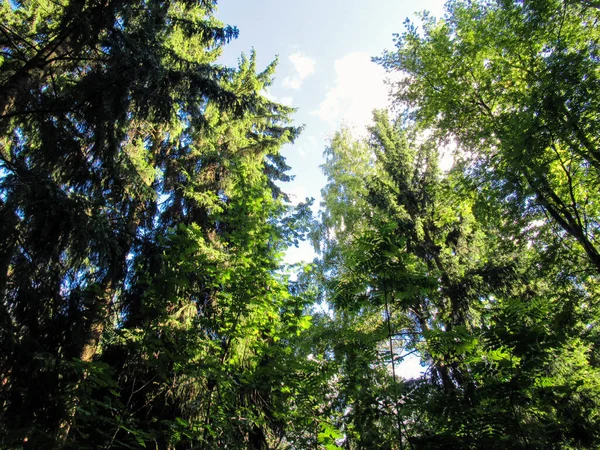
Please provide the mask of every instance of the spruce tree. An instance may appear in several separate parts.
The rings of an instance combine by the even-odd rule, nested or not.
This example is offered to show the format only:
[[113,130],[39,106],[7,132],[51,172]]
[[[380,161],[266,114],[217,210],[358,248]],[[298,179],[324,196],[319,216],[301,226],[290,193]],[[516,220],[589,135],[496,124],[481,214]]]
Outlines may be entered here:
[[[294,140],[300,130],[289,124],[290,110],[261,96],[272,80],[274,64],[257,74],[254,55],[242,57],[238,68],[226,68],[215,63],[222,46],[237,35],[237,30],[214,19],[215,1],[140,2],[106,1],[38,2],[2,3],[1,116],[1,234],[2,350],[2,446],[73,447],[78,448],[155,446],[169,448],[191,442],[204,446],[249,441],[257,449],[267,444],[269,404],[253,404],[252,370],[268,362],[268,348],[287,325],[279,318],[290,299],[284,280],[275,275],[288,234],[281,225],[289,209],[275,181],[288,179],[279,147]],[[232,432],[229,417],[242,415],[247,414]]]

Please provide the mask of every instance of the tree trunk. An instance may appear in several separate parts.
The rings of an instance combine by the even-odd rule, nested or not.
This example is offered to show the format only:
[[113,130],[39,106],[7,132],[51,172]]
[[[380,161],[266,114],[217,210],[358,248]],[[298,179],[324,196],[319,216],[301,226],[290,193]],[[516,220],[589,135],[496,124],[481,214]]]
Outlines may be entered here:
[[[145,204],[138,200],[134,204],[128,218],[128,227],[123,231],[124,236],[120,247],[121,253],[115,256],[115,261],[102,283],[102,296],[98,298],[98,302],[87,325],[86,337],[83,342],[79,354],[79,359],[85,363],[91,363],[96,355],[110,312],[111,304],[117,288],[123,281],[125,276],[127,256],[131,250],[141,219]],[[66,417],[59,426],[58,439],[58,444],[64,444],[67,440],[80,399],[75,394],[71,408]],[[87,378],[88,372],[84,371],[82,378],[76,384],[74,391],[76,393],[80,385]]]

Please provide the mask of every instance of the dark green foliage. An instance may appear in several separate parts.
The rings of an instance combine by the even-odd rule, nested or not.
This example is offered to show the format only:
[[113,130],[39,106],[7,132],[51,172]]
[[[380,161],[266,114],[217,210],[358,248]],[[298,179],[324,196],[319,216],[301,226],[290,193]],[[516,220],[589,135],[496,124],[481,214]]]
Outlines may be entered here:
[[283,427],[277,390],[288,359],[279,341],[302,325],[305,301],[290,296],[285,279],[275,273],[285,246],[302,238],[308,208],[291,209],[275,181],[289,180],[279,147],[294,140],[300,130],[289,124],[290,109],[267,100],[260,94],[272,81],[274,64],[257,73],[254,54],[241,58],[237,69],[214,64],[222,46],[237,35],[237,29],[224,26],[213,18],[214,2],[38,2],[2,3],[0,126],[2,130],[0,204],[2,246],[0,268],[2,360],[0,364],[0,447],[131,448],[232,447],[265,448],[280,437]]

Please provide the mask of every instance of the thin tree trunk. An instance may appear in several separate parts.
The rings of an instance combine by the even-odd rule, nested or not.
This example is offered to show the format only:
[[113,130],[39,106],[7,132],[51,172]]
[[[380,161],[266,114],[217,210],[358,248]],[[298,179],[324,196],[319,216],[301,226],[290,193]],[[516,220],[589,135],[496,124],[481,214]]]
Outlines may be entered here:
[[[102,283],[102,296],[98,298],[98,303],[87,328],[86,336],[79,352],[79,359],[85,363],[91,363],[98,352],[99,345],[108,319],[110,314],[111,304],[117,288],[123,281],[125,276],[127,256],[131,249],[140,223],[144,204],[140,201],[136,201],[132,208],[129,219],[129,224],[125,232],[125,237],[120,248],[121,251],[109,272]],[[87,378],[88,372],[84,371],[83,375],[74,388],[75,395],[73,399],[73,403],[66,417],[59,426],[58,442],[64,445],[68,437],[76,412],[80,400],[76,393],[82,383]]]

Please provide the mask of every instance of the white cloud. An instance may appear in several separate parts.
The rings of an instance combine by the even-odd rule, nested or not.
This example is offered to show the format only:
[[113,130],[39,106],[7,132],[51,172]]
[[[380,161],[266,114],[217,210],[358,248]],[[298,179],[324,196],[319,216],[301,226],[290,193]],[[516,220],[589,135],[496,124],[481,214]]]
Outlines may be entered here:
[[294,101],[293,97],[289,96],[277,97],[270,92],[269,90],[265,89],[262,93],[267,99],[273,102],[281,104],[287,106],[292,106]]
[[386,72],[382,67],[372,62],[369,54],[357,52],[346,55],[335,61],[336,84],[327,91],[325,98],[313,113],[322,119],[337,127],[341,121],[361,130],[372,121],[372,109],[383,108],[390,106],[388,95],[389,88],[385,82]]
[[286,106],[292,106],[293,104],[293,97],[289,96],[285,96],[278,99],[278,103],[280,103]]
[[292,63],[300,79],[304,79],[315,72],[315,67],[316,63],[315,60],[302,54],[298,52],[289,56],[289,59]]
[[298,90],[300,89],[303,82],[307,77],[314,73],[316,64],[315,60],[299,52],[297,52],[290,55],[288,58],[294,69],[294,74],[283,79],[282,87]]
[[282,85],[284,88],[288,88],[292,89],[299,90],[302,84],[302,80],[301,80],[297,77],[285,77],[283,81],[282,80]]

